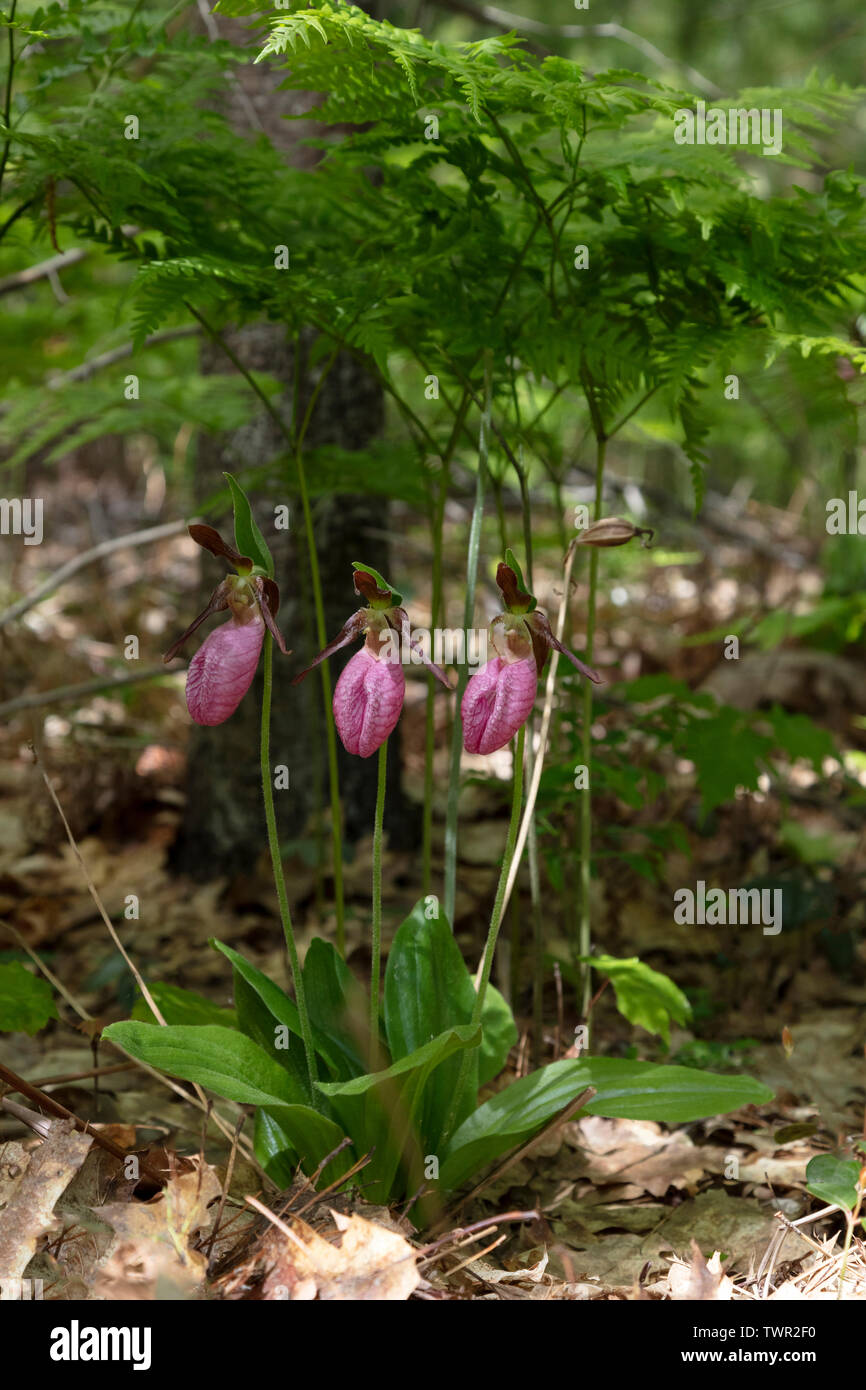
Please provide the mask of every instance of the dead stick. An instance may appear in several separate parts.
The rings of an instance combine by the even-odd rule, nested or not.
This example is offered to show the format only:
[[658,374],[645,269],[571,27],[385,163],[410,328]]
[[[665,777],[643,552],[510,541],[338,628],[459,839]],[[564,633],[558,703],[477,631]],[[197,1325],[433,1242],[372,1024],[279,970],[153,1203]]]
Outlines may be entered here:
[[90,563],[120,549],[152,542],[179,534],[187,529],[187,523],[183,521],[174,521],[106,540],[69,560],[44,581],[33,593],[21,599],[0,616],[0,629],[19,618],[51,593],[67,579]]
[[[88,1122],[83,1121],[61,1104],[0,1063],[0,1078],[8,1084],[13,1091],[19,1093],[54,1116],[67,1120],[80,1132],[89,1136],[101,1147],[123,1162],[128,1158],[129,1154],[97,1131],[91,1129]],[[139,1159],[140,1172],[148,1177],[161,1188],[166,1180],[147,1165],[143,1160]]]
[[18,696],[0,705],[0,716],[4,717],[23,710],[84,699],[92,695],[104,692],[110,693],[114,689],[158,679],[164,680],[168,677],[176,677],[184,673],[185,668],[169,671],[162,665],[119,676],[107,677]]

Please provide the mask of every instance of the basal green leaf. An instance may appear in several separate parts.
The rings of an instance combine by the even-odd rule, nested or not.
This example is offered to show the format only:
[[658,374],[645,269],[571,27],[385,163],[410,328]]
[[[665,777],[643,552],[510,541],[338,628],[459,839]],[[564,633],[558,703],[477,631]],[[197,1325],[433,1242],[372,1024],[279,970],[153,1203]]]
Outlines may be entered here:
[[[257,1110],[256,1153],[270,1175],[289,1185],[294,1175],[295,1154],[301,1155],[304,1171],[310,1175],[324,1159],[344,1142],[344,1131],[332,1120],[306,1105],[281,1106],[277,1111]],[[326,1185],[342,1176],[355,1162],[355,1154],[347,1146],[322,1170],[319,1186]],[[261,1133],[262,1152],[267,1153],[273,1172],[262,1157],[258,1146]],[[283,1141],[284,1148],[276,1148]],[[261,1131],[258,1123],[261,1116]],[[285,1182],[287,1170],[290,1174]]]
[[269,1056],[290,1073],[296,1085],[306,1094],[308,1087],[305,1052],[302,1039],[285,1025],[276,1023],[273,1015],[255,990],[235,968],[233,974],[238,1027],[243,1034],[254,1041]]
[[[385,973],[384,1008],[386,1032],[392,1057],[400,1059],[451,1027],[469,1025],[476,998],[473,981],[444,915],[429,917],[422,899],[398,929],[390,951]],[[510,1010],[499,992],[489,986],[482,1018],[482,1044],[473,1062],[460,1119],[471,1112],[478,1088],[499,1073],[518,1034]],[[420,1128],[430,1152],[434,1151],[448,1116],[461,1059],[456,1058],[438,1068],[427,1086]]]
[[[148,984],[148,988],[167,1024],[215,1024],[226,1027],[237,1027],[237,1016],[233,1009],[221,1007],[196,992],[159,981]],[[154,1022],[153,1014],[144,998],[140,995],[135,1001],[131,1015],[133,1020]]]
[[[372,1153],[372,1159],[364,1171],[365,1191],[371,1200],[383,1200],[408,1186],[414,1190],[420,1186],[426,1150],[420,1140],[419,1124],[425,1088],[436,1069],[453,1054],[480,1044],[481,1028],[461,1027],[450,1029],[381,1071],[338,1083],[316,1083],[333,1105],[339,1121],[347,1127],[359,1154]],[[402,1169],[405,1181],[397,1183],[397,1173]]]
[[308,1103],[308,1097],[288,1073],[259,1046],[240,1032],[218,1026],[159,1025],[130,1021],[114,1023],[104,1030],[103,1036],[116,1043],[130,1055],[167,1074],[200,1084],[227,1099],[242,1103],[273,1107]]
[[[272,1016],[273,1022],[271,1026],[279,1024],[287,1028],[298,1038],[302,1037],[297,1007],[293,1000],[261,971],[232,948],[213,938],[211,944],[229,960],[237,973],[257,995],[262,1005]],[[337,1050],[319,1030],[313,1029],[313,1039],[315,1052],[323,1058],[332,1076],[344,1075],[344,1068]],[[260,1028],[267,1025],[260,1017],[256,1026]]]
[[747,1104],[765,1104],[774,1097],[771,1089],[749,1078],[714,1074],[684,1067],[658,1065],[612,1058],[588,1058],[579,1060],[555,1062],[504,1088],[470,1115],[452,1137],[439,1177],[444,1191],[459,1186],[481,1168],[528,1139],[589,1086],[595,1087],[598,1095],[585,1106],[585,1113],[614,1117],[682,1123],[735,1109]]
[[368,1046],[368,1021],[364,992],[331,942],[315,937],[306,952],[303,969],[303,980],[310,1021],[317,1035],[327,1039],[330,1054],[340,1060],[340,1075],[344,1080],[365,1072],[364,1054]]

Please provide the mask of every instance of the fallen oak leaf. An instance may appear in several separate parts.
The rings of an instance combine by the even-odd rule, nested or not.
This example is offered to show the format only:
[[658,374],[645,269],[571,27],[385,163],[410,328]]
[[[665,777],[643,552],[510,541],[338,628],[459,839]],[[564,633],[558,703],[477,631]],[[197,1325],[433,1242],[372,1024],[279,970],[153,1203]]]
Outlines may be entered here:
[[114,1228],[117,1239],[99,1270],[93,1291],[95,1296],[118,1299],[155,1299],[169,1286],[174,1297],[191,1297],[204,1280],[208,1261],[201,1252],[192,1248],[191,1242],[198,1232],[208,1230],[214,1215],[209,1206],[221,1193],[221,1185],[214,1169],[200,1159],[188,1160],[193,1166],[187,1171],[174,1173],[157,1196],[146,1202],[110,1203],[93,1209],[98,1217]]
[[668,1275],[672,1301],[730,1301],[733,1293],[733,1282],[723,1271],[720,1253],[715,1251],[708,1263],[696,1241],[691,1239],[692,1257],[689,1266],[677,1261],[671,1268]]
[[401,1301],[407,1299],[421,1281],[416,1266],[416,1253],[402,1235],[354,1214],[346,1216],[332,1209],[331,1214],[341,1238],[339,1245],[327,1240],[299,1217],[289,1216],[285,1220],[277,1217],[255,1198],[248,1196],[247,1201],[269,1219],[273,1228],[266,1233],[261,1252],[270,1265],[263,1287],[263,1296],[268,1299],[351,1301]]

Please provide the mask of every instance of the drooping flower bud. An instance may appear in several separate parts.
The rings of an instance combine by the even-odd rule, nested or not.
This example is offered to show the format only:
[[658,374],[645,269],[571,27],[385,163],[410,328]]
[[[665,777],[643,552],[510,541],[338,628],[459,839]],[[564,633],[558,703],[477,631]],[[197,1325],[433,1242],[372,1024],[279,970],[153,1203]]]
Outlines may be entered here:
[[572,542],[572,546],[585,545],[600,548],[616,547],[626,544],[635,537],[648,537],[643,543],[645,549],[654,535],[653,529],[637,527],[628,520],[618,517],[608,517],[598,519],[578,534]]
[[467,752],[486,755],[506,745],[528,718],[534,704],[537,685],[537,671],[534,656],[530,655],[514,662],[506,662],[500,657],[493,658],[468,682],[461,706],[461,712],[464,728],[464,746]]
[[355,561],[353,580],[356,594],[366,599],[367,605],[354,613],[338,634],[292,682],[297,685],[316,666],[360,636],[366,636],[365,647],[351,659],[341,674],[334,692],[333,709],[336,727],[347,752],[366,758],[377,750],[393,732],[402,709],[405,691],[405,676],[399,656],[401,644],[415,652],[418,659],[450,690],[450,684],[441,668],[426,659],[418,642],[411,639],[409,617],[401,606],[402,598],[378,572]]
[[350,659],[339,678],[334,693],[333,708],[337,729],[344,746],[348,752],[364,758],[371,756],[392,733],[399,719],[405,694],[405,675],[401,664],[381,659],[366,645]]
[[222,723],[233,714],[252,683],[257,668],[265,630],[263,619],[256,615],[243,624],[233,617],[210,633],[191,661],[187,674],[186,695],[188,710],[193,720],[204,727]]
[[204,610],[172,645],[163,658],[166,663],[174,658],[191,635],[212,614],[230,609],[232,614],[227,622],[210,633],[190,663],[187,674],[186,694],[189,713],[195,722],[204,726],[220,725],[234,713],[254,678],[266,628],[270,631],[282,653],[289,654],[275,620],[279,606],[279,590],[277,584],[246,556],[227,543],[213,527],[195,523],[187,529],[197,544],[230,562],[239,573],[227,577],[218,585]]
[[601,678],[558,641],[545,614],[537,608],[537,600],[527,590],[519,565],[509,549],[505,562],[498,565],[496,580],[507,609],[492,620],[489,630],[497,655],[468,680],[461,707],[464,730],[464,747],[469,753],[489,754],[506,745],[528,718],[534,703],[538,680],[551,647],[566,656],[587,678],[599,683]]

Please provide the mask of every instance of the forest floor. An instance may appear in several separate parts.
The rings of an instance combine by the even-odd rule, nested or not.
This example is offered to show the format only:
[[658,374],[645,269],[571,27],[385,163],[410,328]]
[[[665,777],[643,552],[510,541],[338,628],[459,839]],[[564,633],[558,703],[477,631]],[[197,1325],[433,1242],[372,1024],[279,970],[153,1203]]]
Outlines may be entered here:
[[[211,1118],[160,1079],[98,1041],[99,1025],[129,1014],[133,980],[110,938],[41,773],[48,773],[93,886],[144,978],[170,981],[229,1006],[229,980],[208,939],[227,941],[282,983],[286,972],[275,896],[265,857],[239,882],[224,875],[202,885],[172,874],[167,860],[183,814],[187,722],[180,680],[103,690],[60,704],[46,697],[55,688],[112,676],[124,633],[161,630],[164,575],[180,590],[194,585],[193,546],[177,535],[147,550],[120,550],[75,575],[2,635],[0,780],[0,961],[37,959],[58,984],[58,1020],[34,1036],[16,1032],[1,1039],[2,1062],[124,1151],[135,1149],[169,1179],[167,1191],[125,1177],[122,1159],[58,1122],[43,1146],[9,1106],[0,1116],[0,1202],[18,1221],[0,1221],[0,1239],[30,1242],[32,1275],[45,1278],[45,1297],[225,1297],[493,1299],[829,1299],[838,1296],[845,1226],[837,1210],[823,1214],[804,1188],[808,1160],[863,1132],[866,1101],[866,948],[863,937],[866,826],[854,789],[862,771],[799,762],[701,820],[692,768],[666,765],[665,817],[681,824],[688,847],[668,854],[655,879],[600,858],[593,908],[595,943],[611,955],[637,955],[688,992],[694,1011],[691,1029],[674,1028],[668,1045],[626,1022],[606,990],[592,1009],[593,1051],[749,1072],[777,1092],[773,1105],[681,1126],[588,1117],[558,1125],[444,1218],[440,1234],[418,1238],[403,1216],[343,1195],[316,1196],[300,1177],[291,1193],[277,1194],[230,1138],[237,1110],[219,1101]],[[629,606],[602,611],[597,661],[632,676],[661,670],[748,709],[780,703],[863,750],[863,658],[785,643],[771,657],[749,651],[738,663],[734,688],[714,646],[684,646],[669,639],[709,630],[736,612],[796,608],[821,588],[814,557],[791,542],[788,517],[747,507],[742,542],[712,535],[697,553],[652,566],[629,590]],[[807,905],[783,943],[744,929],[676,926],[670,906],[675,886],[724,876],[742,884],[781,866],[798,872]],[[461,805],[458,940],[471,964],[480,951],[504,840],[505,810],[493,763],[487,779],[468,782]],[[532,1039],[530,987],[506,946],[497,983],[514,997],[521,1036],[501,1085],[541,1061],[567,1055],[577,1022],[571,985],[548,962],[544,1037]],[[371,843],[360,843],[346,869],[349,961],[362,975],[366,967]],[[298,855],[286,865],[300,945],[333,929],[310,863]],[[392,934],[419,894],[417,854],[387,852],[384,866],[385,936]],[[24,554],[15,587],[29,593],[42,574],[94,542],[78,510],[62,540]],[[420,800],[423,769],[423,704],[410,697],[402,722],[406,788]],[[567,959],[571,932],[562,894],[549,892],[543,903],[549,956]],[[866,1299],[866,1246],[853,1238],[843,1296]],[[108,509],[113,532],[137,529],[119,494]],[[555,595],[557,549],[551,544],[537,589]],[[613,800],[598,809],[628,828],[642,813]],[[513,921],[529,933],[528,881],[522,874]],[[26,1183],[50,1160],[54,1176],[36,1201]],[[143,907],[137,921],[123,918],[131,884]],[[46,703],[5,708],[23,695]],[[86,616],[100,607],[99,639]]]

